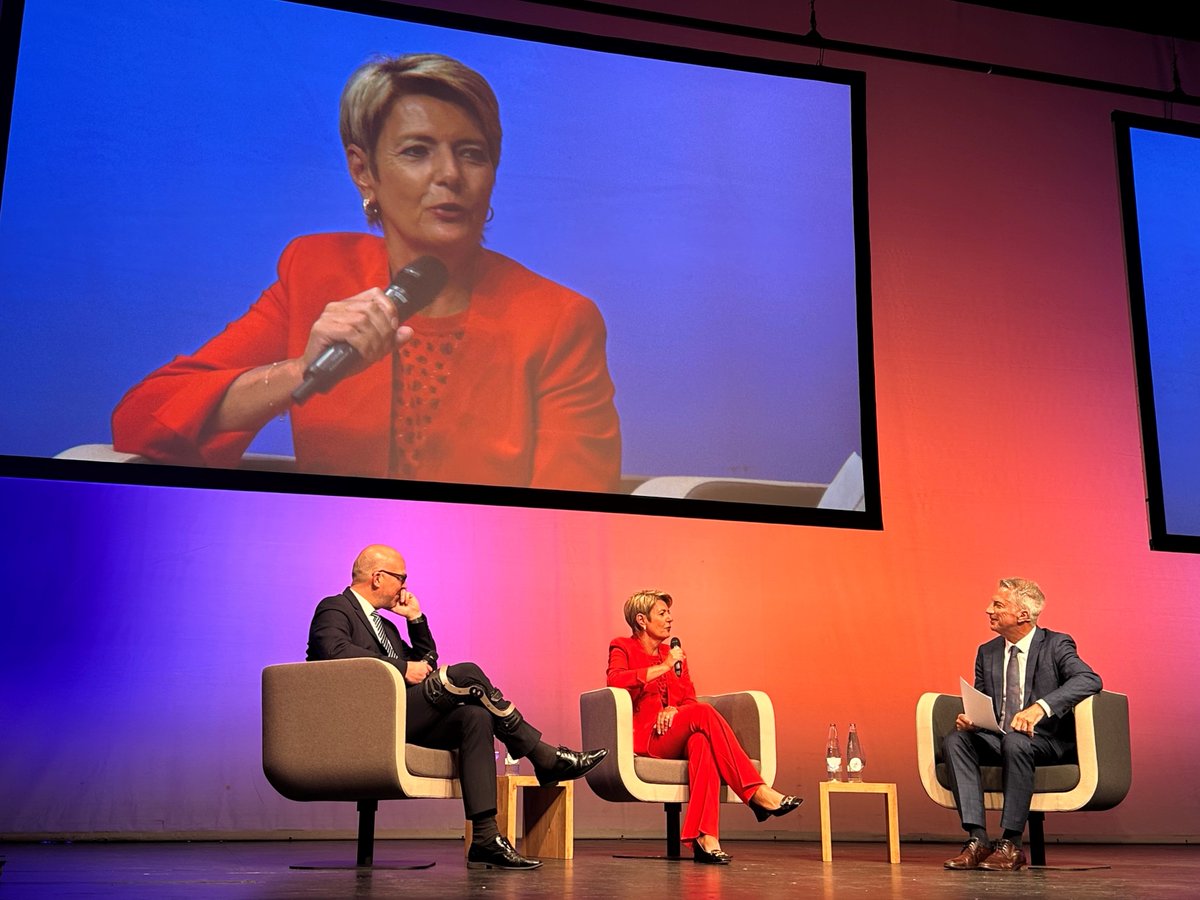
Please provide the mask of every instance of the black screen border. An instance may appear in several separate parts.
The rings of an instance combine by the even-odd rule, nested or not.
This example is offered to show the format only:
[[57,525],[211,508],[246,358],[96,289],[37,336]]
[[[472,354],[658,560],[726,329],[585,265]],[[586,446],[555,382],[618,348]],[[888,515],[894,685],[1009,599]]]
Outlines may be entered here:
[[1148,115],[1114,111],[1111,116],[1113,121],[1130,314],[1131,330],[1143,457],[1150,549],[1158,551],[1200,553],[1200,536],[1169,532],[1167,523],[1149,339],[1149,328],[1135,190],[1131,133],[1133,128],[1200,139],[1200,124],[1176,121]]
[[[0,477],[116,484],[372,498],[511,507],[875,530],[883,530],[879,469],[868,212],[865,89],[865,72],[571,31],[412,6],[381,0],[282,0],[291,3],[569,47],[704,66],[842,84],[850,88],[851,152],[855,254],[857,357],[865,509],[859,511],[611,493],[385,479],[314,474],[0,455]],[[0,105],[0,187],[2,191],[25,0],[1,0],[0,19],[0,94],[8,100]],[[795,50],[781,41],[780,51]]]

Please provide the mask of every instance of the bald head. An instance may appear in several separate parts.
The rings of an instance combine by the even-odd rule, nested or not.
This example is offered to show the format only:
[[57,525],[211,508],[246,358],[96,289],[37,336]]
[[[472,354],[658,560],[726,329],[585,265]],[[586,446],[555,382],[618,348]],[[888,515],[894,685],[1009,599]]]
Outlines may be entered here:
[[353,563],[351,578],[352,585],[359,585],[369,582],[376,571],[385,570],[396,572],[406,572],[406,565],[404,559],[394,548],[380,544],[365,547],[358,555]]

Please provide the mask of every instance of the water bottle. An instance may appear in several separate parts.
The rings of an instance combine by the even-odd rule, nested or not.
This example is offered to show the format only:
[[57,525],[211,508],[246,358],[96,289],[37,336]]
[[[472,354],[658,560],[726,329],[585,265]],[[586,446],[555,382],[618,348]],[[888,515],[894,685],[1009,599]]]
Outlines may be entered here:
[[519,760],[513,759],[506,749],[501,745],[495,752],[497,775],[514,775],[519,774]]
[[825,753],[827,781],[839,781],[841,772],[842,760],[836,725],[831,723],[829,727]]
[[847,772],[848,780],[852,782],[861,782],[863,769],[865,765],[865,759],[855,724],[850,723],[847,741]]
[[519,760],[513,758],[510,753],[506,752],[504,756],[504,768],[505,774],[512,775],[519,774]]

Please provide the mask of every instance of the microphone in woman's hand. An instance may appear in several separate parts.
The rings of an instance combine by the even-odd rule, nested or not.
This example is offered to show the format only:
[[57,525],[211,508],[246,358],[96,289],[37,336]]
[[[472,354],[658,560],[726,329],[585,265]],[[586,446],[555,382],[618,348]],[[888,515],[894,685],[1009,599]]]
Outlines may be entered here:
[[[680,647],[681,643],[678,637],[673,636],[670,640],[669,645],[672,649]],[[674,672],[677,677],[681,675],[682,667],[682,661],[676,661],[674,667]]]
[[[384,292],[393,304],[401,323],[431,303],[445,286],[449,276],[445,265],[434,256],[423,256],[403,268]],[[328,346],[305,371],[303,383],[291,394],[296,404],[302,404],[314,393],[328,391],[348,373],[358,355],[350,343],[338,342]]]

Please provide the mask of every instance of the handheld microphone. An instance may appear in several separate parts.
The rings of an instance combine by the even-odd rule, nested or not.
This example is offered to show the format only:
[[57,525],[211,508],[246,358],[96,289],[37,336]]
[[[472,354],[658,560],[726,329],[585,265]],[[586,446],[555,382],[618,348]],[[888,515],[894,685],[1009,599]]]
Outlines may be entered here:
[[[680,647],[681,643],[678,637],[673,636],[670,640],[669,645],[672,649]],[[674,668],[674,672],[677,677],[681,676],[682,668],[682,661],[676,661]]]
[[[403,268],[384,292],[393,304],[401,323],[430,304],[445,286],[449,276],[445,265],[435,257],[423,256]],[[347,342],[337,342],[326,348],[306,370],[302,384],[292,392],[292,400],[301,405],[315,392],[326,393],[346,375],[358,357],[357,351]]]

